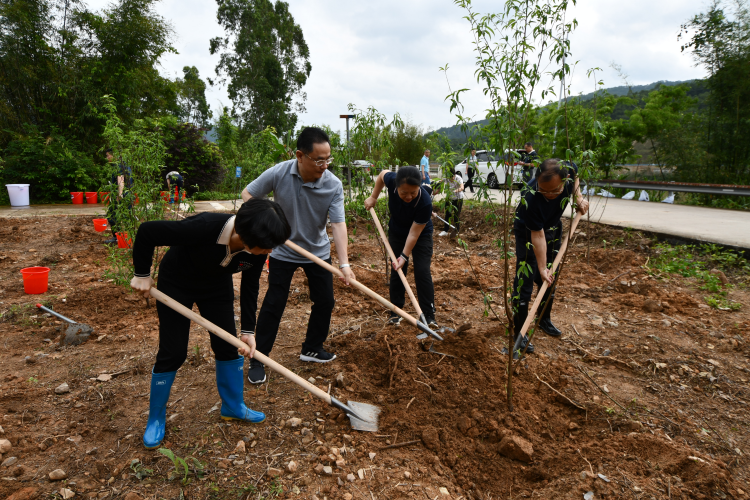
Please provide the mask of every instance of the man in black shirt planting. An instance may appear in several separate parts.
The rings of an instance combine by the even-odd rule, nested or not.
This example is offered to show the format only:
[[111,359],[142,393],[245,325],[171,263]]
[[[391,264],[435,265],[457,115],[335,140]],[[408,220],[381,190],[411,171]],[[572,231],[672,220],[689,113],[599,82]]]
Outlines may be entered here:
[[[513,289],[514,325],[514,333],[517,338],[528,315],[528,309],[534,283],[540,288],[545,280],[551,285],[554,279],[548,265],[552,263],[560,247],[562,232],[561,217],[572,196],[576,197],[576,211],[585,214],[588,209],[588,202],[581,196],[576,164],[566,165],[556,159],[548,159],[541,163],[535,177],[536,182],[535,187],[527,190],[518,204],[514,226],[516,257],[516,270]],[[539,324],[540,329],[550,336],[558,337],[562,334],[551,322],[550,315],[554,296],[551,286],[546,292],[540,307],[543,311]],[[527,337],[523,339],[521,349],[533,354],[534,348],[530,343],[526,349]]]
[[[422,177],[416,167],[400,167],[397,173],[382,171],[376,179],[374,189],[370,197],[365,200],[365,208],[369,210],[375,206],[382,189],[387,187],[390,216],[389,227],[389,243],[395,255],[399,255],[396,262],[392,263],[390,283],[390,301],[398,307],[403,308],[405,301],[405,290],[396,270],[403,268],[405,274],[408,270],[408,258],[414,256],[414,272],[418,302],[430,327],[436,328],[434,300],[434,286],[430,270],[433,247],[432,201],[427,190],[428,184],[422,184]],[[398,324],[402,318],[392,312],[388,323]]]
[[[203,213],[181,221],[155,221],[143,223],[138,230],[133,248],[135,275],[130,286],[148,296],[153,283],[150,272],[155,246],[170,246],[160,265],[157,289],[191,310],[196,303],[202,316],[226,331],[235,334],[233,273],[242,272],[240,292],[241,318],[241,340],[249,346],[240,350],[210,333],[211,346],[216,359],[216,381],[222,404],[220,414],[222,418],[257,423],[265,421],[265,414],[247,408],[243,399],[243,355],[253,357],[256,345],[254,336],[260,275],[268,253],[288,239],[291,232],[289,224],[280,206],[271,200],[249,200],[241,206],[236,215]],[[159,318],[159,348],[152,373],[149,415],[143,440],[147,449],[157,448],[164,438],[166,406],[176,373],[187,357],[190,320],[158,301],[157,310]]]

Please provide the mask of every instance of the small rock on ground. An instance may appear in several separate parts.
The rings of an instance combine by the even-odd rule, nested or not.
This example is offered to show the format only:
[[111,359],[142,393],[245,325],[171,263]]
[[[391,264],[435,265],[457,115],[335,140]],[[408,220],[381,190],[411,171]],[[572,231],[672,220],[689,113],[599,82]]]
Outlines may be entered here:
[[0,439],[0,454],[4,454],[11,450],[12,446],[9,440],[5,439]]
[[499,453],[511,459],[517,460],[528,463],[532,461],[533,449],[532,444],[526,440],[518,436],[510,436],[510,435],[503,438],[499,447]]
[[53,390],[57,394],[62,394],[69,393],[70,391],[69,385],[66,383],[62,383],[62,384],[58,386]]
[[440,443],[438,431],[434,427],[430,426],[424,429],[422,433],[422,440],[425,446],[429,449],[435,451],[440,448]]
[[53,481],[61,480],[67,478],[67,474],[61,469],[56,469],[49,473],[49,479]]

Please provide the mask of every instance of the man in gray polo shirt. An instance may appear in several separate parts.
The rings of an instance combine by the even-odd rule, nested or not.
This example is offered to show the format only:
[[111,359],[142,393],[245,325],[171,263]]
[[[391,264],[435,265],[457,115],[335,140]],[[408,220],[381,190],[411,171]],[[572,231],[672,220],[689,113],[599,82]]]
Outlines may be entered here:
[[[280,163],[266,171],[247,186],[242,195],[244,202],[253,197],[263,197],[274,191],[274,201],[280,204],[291,226],[291,241],[330,263],[330,245],[326,227],[327,219],[330,219],[340,267],[346,284],[355,277],[348,263],[347,247],[348,239],[344,210],[344,195],[341,181],[327,169],[332,159],[329,138],[323,130],[312,127],[304,128],[297,140],[296,159]],[[306,335],[300,355],[300,360],[321,363],[332,361],[336,356],[322,348],[328,334],[332,312],[335,305],[332,274],[284,245],[274,248],[269,258],[269,276],[268,287],[256,325],[257,350],[266,355],[270,354],[286,304],[292,279],[297,268],[302,267],[308,279],[310,297],[313,302]],[[257,385],[266,381],[266,377],[263,364],[252,358],[247,379]]]

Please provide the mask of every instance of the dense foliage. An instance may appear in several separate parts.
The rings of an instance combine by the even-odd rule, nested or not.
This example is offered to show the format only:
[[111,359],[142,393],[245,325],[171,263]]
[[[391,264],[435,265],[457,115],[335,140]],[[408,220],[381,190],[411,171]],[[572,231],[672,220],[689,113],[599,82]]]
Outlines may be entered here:
[[289,11],[288,3],[278,0],[273,4],[268,0],[216,0],[219,5],[217,19],[226,32],[225,37],[216,37],[210,41],[210,53],[221,55],[216,70],[223,82],[229,80],[227,90],[234,105],[233,115],[240,120],[241,130],[247,133],[259,132],[268,126],[278,131],[286,131],[295,128],[298,113],[304,112],[305,94],[301,91],[311,71],[310,54],[301,29]]

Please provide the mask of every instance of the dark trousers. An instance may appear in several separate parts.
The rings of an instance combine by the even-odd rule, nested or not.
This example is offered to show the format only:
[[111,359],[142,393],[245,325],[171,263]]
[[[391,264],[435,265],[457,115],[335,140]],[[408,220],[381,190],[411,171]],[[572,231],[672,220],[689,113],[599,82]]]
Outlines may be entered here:
[[[189,309],[196,303],[201,316],[233,335],[236,335],[234,315],[234,289],[231,275],[218,276],[215,280],[190,283],[170,280],[167,273],[160,272],[157,289]],[[162,373],[175,371],[183,364],[187,357],[190,325],[189,319],[158,301],[156,305],[159,319],[159,348],[153,373]],[[238,358],[237,348],[213,334],[210,334],[211,347],[217,361],[230,361]]]
[[[422,233],[414,247],[410,258],[413,262],[417,296],[420,307],[427,318],[434,318],[435,314],[434,299],[434,286],[431,275],[430,269],[433,250],[433,233]],[[390,285],[390,300],[396,306],[403,309],[406,291],[397,272],[391,268]],[[389,242],[395,255],[400,255],[406,242],[406,237],[401,238],[394,235],[389,235]],[[408,260],[402,269],[405,275],[408,274]]]
[[[314,263],[296,263],[276,259],[271,256],[269,262],[268,288],[258,318],[256,329],[257,350],[266,355],[270,354],[277,336],[279,324],[287,303],[291,283],[295,271],[301,267],[308,279],[310,297],[313,302],[311,309],[305,341],[302,346],[302,352],[316,351],[322,348],[324,342],[328,336],[331,317],[335,304],[333,289],[333,277],[331,273]],[[326,262],[331,263],[330,257]]]
[[459,221],[463,203],[463,199],[456,199],[452,200],[446,200],[445,211],[445,220],[448,222],[444,224],[444,232],[450,232],[451,228],[450,229],[449,223],[455,227],[457,232],[460,228],[460,223]]
[[474,193],[473,178],[474,177],[468,177],[468,179],[466,183],[464,184],[465,190],[468,189],[473,193]]
[[[543,283],[538,269],[538,265],[531,242],[531,232],[525,225],[517,224],[514,226],[516,257],[517,261],[513,289],[513,303],[521,308],[526,307],[530,300],[535,282],[539,288]],[[548,265],[552,263],[556,257],[561,244],[562,230],[562,224],[559,220],[551,229],[545,229],[545,237],[547,244],[546,258]],[[523,271],[519,274],[523,263],[529,264],[531,271],[530,275],[526,275]],[[549,288],[539,309],[543,310],[545,302],[550,298]],[[544,316],[549,317],[551,306],[546,309]]]

